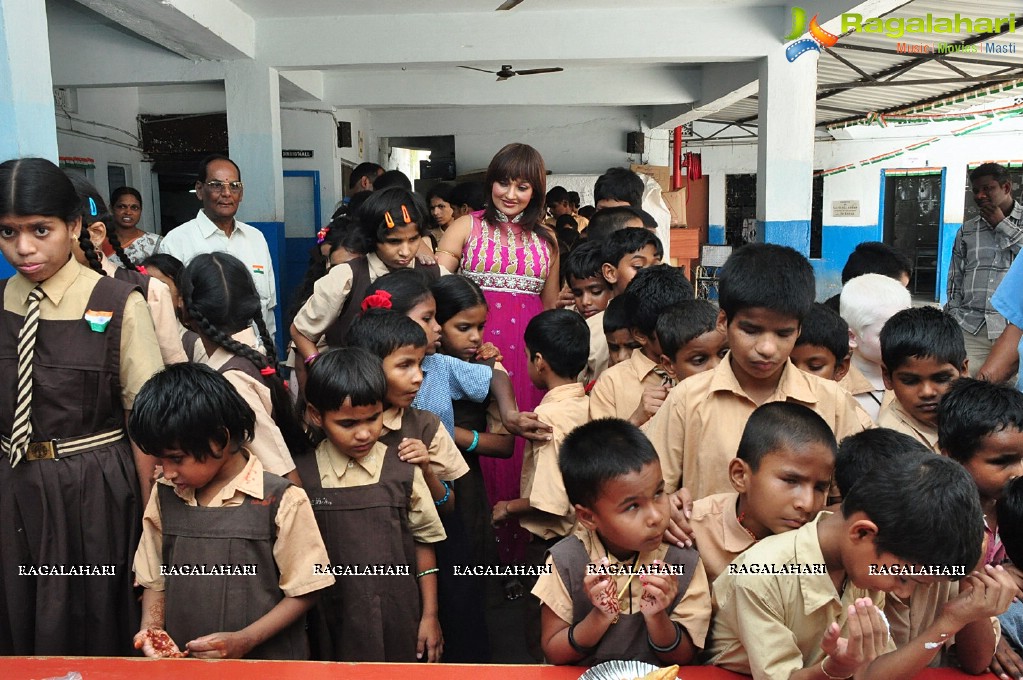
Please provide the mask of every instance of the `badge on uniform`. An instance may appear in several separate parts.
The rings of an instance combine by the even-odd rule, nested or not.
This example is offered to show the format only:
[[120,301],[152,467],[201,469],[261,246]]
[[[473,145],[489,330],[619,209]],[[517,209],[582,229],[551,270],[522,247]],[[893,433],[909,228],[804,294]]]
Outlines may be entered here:
[[84,316],[84,318],[89,324],[91,330],[95,332],[104,333],[111,320],[113,315],[113,311],[101,311],[87,310]]
[[252,264],[252,270],[253,274],[259,274],[261,275],[265,273],[265,269],[264,265],[258,264]]

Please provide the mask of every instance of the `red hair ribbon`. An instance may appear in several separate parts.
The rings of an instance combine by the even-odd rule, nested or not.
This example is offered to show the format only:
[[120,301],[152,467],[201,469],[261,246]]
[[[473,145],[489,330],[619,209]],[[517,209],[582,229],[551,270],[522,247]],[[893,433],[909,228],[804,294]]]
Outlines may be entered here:
[[384,213],[384,217],[385,223],[388,229],[392,229],[396,226],[394,221],[389,211]]
[[317,233],[317,245],[322,244],[325,240],[330,231],[330,225],[328,224],[320,229]]
[[361,308],[364,313],[371,308],[388,309],[392,309],[391,296],[389,292],[382,290],[378,290],[368,296],[362,301]]
[[271,376],[276,374],[276,370],[271,366],[268,366],[261,369],[260,368],[260,372],[262,376]]
[[149,276],[148,272],[145,266],[141,265],[137,265],[136,268],[138,272],[144,275]]
[[401,210],[404,222],[406,225],[412,223],[412,219],[408,210],[406,206],[403,203],[401,206]]

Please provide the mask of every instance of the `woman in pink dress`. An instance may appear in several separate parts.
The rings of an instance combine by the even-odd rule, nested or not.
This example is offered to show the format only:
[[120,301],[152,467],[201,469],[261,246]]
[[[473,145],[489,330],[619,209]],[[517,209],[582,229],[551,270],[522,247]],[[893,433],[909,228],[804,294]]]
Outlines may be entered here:
[[[490,193],[490,198],[484,210],[461,217],[447,228],[436,252],[437,263],[453,273],[459,271],[482,287],[490,310],[483,341],[493,343],[503,354],[502,363],[510,375],[519,409],[524,412],[533,410],[544,394],[531,384],[528,374],[528,361],[523,336],[527,323],[542,310],[555,308],[559,293],[558,249],[554,234],[541,223],[545,215],[546,171],[543,159],[535,149],[525,144],[509,144],[500,150],[491,161],[484,182]],[[524,441],[519,438],[513,458],[503,460],[484,456],[480,461],[491,503],[518,498]],[[527,533],[512,520],[497,528],[499,555],[504,563],[521,562],[528,539]]]

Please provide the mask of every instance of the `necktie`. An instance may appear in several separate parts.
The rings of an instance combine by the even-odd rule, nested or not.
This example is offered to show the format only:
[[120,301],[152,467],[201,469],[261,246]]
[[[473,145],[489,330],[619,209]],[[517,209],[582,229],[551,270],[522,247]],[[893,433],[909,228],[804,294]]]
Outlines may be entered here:
[[31,413],[33,358],[40,314],[40,302],[44,294],[40,286],[36,286],[29,293],[24,323],[19,334],[18,347],[17,388],[9,458],[13,468],[22,458],[32,437]]

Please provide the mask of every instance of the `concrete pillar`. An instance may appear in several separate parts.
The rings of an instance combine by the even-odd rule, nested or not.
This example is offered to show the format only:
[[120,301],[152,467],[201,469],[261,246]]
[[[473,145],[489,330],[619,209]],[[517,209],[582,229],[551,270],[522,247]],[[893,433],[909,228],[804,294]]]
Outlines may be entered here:
[[780,46],[760,61],[759,94],[757,193],[757,240],[794,247],[805,255],[809,254],[815,111],[817,53],[811,51],[789,62]]
[[281,312],[291,292],[285,290],[282,298],[281,281],[286,278],[285,263],[284,195],[280,115],[279,76],[277,71],[252,60],[237,60],[226,64],[225,77],[229,155],[238,166],[245,186],[244,197],[236,218],[261,230],[267,240],[275,275],[276,288],[277,346],[282,347],[282,325]]
[[18,0],[0,0],[0,131],[0,161],[17,157],[32,156],[43,157],[57,163],[58,152],[45,2]]

